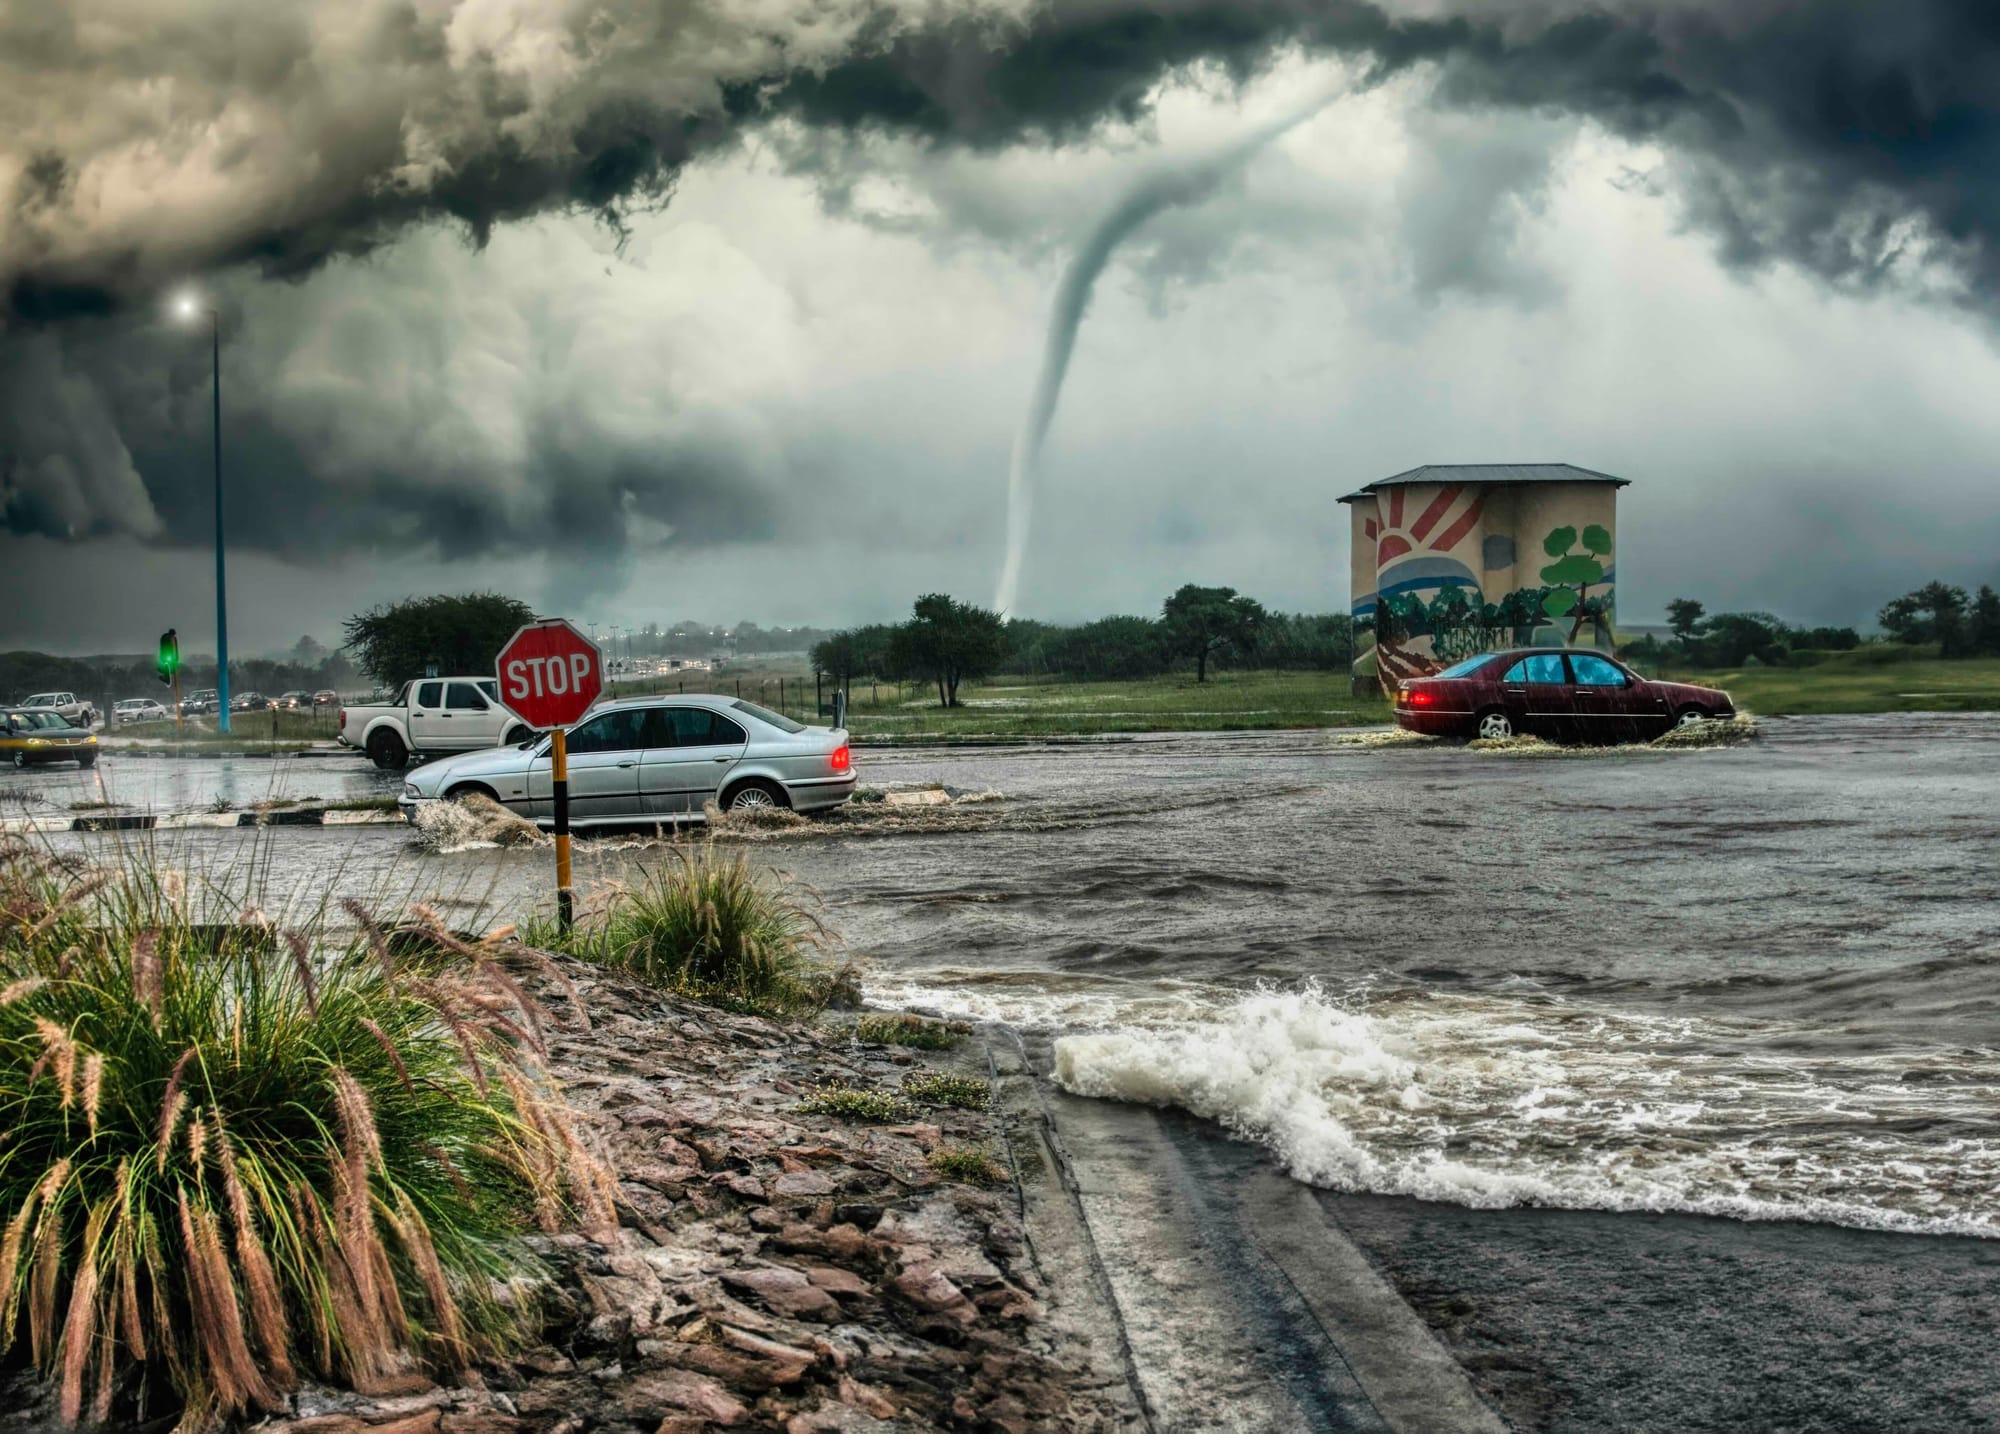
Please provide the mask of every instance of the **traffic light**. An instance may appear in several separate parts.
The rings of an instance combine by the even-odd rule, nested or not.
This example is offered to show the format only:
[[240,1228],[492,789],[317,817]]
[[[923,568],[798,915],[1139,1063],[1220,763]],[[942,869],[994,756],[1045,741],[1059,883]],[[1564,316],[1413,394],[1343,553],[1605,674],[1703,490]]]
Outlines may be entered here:
[[181,659],[176,630],[171,629],[160,636],[156,666],[156,673],[162,684],[172,684],[181,664]]

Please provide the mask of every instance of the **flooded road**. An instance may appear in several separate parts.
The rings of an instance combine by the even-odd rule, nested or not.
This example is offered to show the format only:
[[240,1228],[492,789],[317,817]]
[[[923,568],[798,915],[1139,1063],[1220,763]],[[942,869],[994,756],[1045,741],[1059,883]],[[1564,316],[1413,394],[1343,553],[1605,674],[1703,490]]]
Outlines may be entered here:
[[[1831,1296],[1809,1278],[1816,1261],[1844,1269],[1923,1250],[1876,1291],[1935,1359],[1983,1359],[1961,1343],[2000,1314],[2000,720],[1958,715],[1784,719],[1742,748],[1545,756],[1344,744],[1323,734],[1204,734],[1067,746],[861,753],[864,784],[937,782],[1006,799],[764,834],[754,855],[819,891],[874,1000],[1002,1021],[1021,1029],[1066,1093],[1141,1102],[1215,1123],[1321,1196],[1461,1356],[1497,1371],[1480,1388],[1528,1428],[1618,1427],[1612,1409],[1683,1410],[1699,1361],[1640,1400],[1619,1377],[1637,1340],[1671,1337],[1673,1300],[1710,1301],[1761,1260],[1787,1271],[1761,1298],[1797,1312]],[[342,888],[380,897],[444,890],[457,911],[500,919],[547,895],[545,852],[417,853],[404,832],[188,833],[177,860],[261,861],[273,891],[310,888],[338,863]],[[1649,1235],[1662,1303],[1648,1321],[1622,1308],[1619,1345],[1591,1367],[1587,1311],[1637,1214],[1801,1221],[1796,1240],[1757,1243],[1736,1220],[1695,1222],[1713,1236]],[[1524,1261],[1538,1271],[1528,1304],[1450,1273],[1462,1261]],[[649,851],[627,839],[587,848],[578,880],[623,874]],[[1876,1412],[1845,1427],[1894,1427],[1895,1361],[1875,1361]],[[1536,1263],[1572,1237],[1580,1253],[1574,1279]],[[1995,1380],[1972,1374],[1951,1408],[1981,1410]],[[1571,1374],[1507,1371],[1561,1346]],[[1919,1307],[1925,1286],[1952,1291],[1934,1317]],[[1745,1368],[1775,1352],[1754,1342],[1730,1356]],[[1868,1231],[1943,1237],[1900,1244]],[[1806,1405],[1790,1427],[1823,1427]]]

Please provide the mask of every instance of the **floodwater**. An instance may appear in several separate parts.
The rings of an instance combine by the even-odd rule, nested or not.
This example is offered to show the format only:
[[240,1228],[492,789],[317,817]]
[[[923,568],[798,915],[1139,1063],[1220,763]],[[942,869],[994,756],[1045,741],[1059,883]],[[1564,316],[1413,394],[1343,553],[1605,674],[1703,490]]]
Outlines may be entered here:
[[[1030,1031],[1067,1092],[1156,1105],[1216,1123],[1300,1181],[1356,1202],[1350,1229],[1416,1297],[1437,1294],[1479,1239],[1548,1244],[1547,1211],[1725,1216],[1825,1232],[1818,1258],[1861,1260],[1887,1235],[1976,1236],[1908,1245],[1957,1273],[1955,1328],[2000,1310],[2000,718],[1943,715],[1770,720],[1756,742],[1715,750],[1539,757],[1430,746],[1369,746],[1306,733],[1161,736],[1089,745],[860,753],[863,783],[938,782],[1007,799],[764,834],[752,853],[819,892],[876,1000],[1004,1021]],[[376,892],[447,889],[459,910],[499,920],[546,892],[545,851],[418,854],[406,833],[189,833],[187,860],[262,859],[274,888],[306,887],[337,858],[345,881]],[[1628,1383],[1598,1370],[1609,1403],[1545,1420],[1547,1381],[1506,1408],[1533,1427],[1590,1427]],[[1579,1285],[1561,1314],[1508,1307],[1524,1349],[1589,1304]],[[648,852],[628,841],[587,848],[580,876],[624,874]],[[1530,1224],[1417,1219],[1423,1210],[1515,1211]],[[288,778],[330,796],[317,774]],[[1421,1223],[1432,1255],[1411,1253]]]
[[[1773,720],[1754,744],[1717,750],[1534,757],[1439,747],[1363,747],[1321,734],[1201,734],[1093,744],[864,753],[864,783],[937,782],[1006,799],[767,833],[752,851],[819,892],[879,999],[1001,1020],[1055,1035],[1055,1077],[1071,1091],[1184,1107],[1264,1144],[1297,1177],[1325,1187],[1456,1201],[1803,1217],[1866,1228],[2000,1236],[2000,719],[1957,715]],[[279,896],[312,887],[327,870],[388,899],[431,890],[497,918],[543,890],[545,853],[419,854],[403,831],[189,835],[202,861],[258,859]],[[394,783],[362,762],[177,762],[106,757],[100,768],[113,791],[186,806],[211,795],[353,795]],[[585,846],[580,880],[623,873],[647,851],[629,839]],[[50,770],[7,778],[57,809],[94,776]]]

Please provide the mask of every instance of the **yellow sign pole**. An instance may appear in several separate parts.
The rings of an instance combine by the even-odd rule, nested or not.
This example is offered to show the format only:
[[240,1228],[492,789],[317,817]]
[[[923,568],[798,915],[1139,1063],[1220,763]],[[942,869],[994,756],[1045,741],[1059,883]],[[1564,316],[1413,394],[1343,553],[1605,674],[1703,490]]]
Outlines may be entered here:
[[178,739],[182,734],[182,709],[179,670],[177,663],[173,673],[173,692],[175,708],[176,733]]
[[573,910],[568,798],[566,730],[558,726],[553,732],[551,749],[553,810],[557,873],[558,916],[561,929],[567,931],[573,923]]

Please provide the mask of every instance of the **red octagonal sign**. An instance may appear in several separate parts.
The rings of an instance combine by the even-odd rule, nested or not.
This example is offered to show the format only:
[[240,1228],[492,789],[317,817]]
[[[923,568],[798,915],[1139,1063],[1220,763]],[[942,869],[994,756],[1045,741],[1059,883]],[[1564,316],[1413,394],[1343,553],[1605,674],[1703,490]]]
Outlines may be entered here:
[[505,644],[496,661],[502,704],[532,727],[543,729],[568,726],[578,721],[603,692],[602,665],[598,647],[566,620],[549,618],[524,626]]

